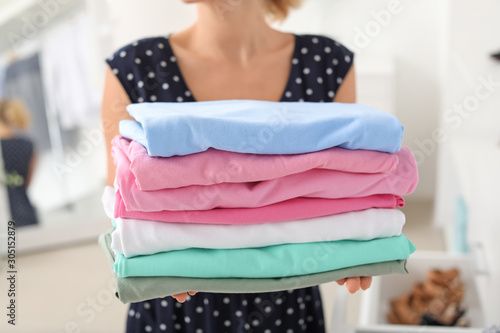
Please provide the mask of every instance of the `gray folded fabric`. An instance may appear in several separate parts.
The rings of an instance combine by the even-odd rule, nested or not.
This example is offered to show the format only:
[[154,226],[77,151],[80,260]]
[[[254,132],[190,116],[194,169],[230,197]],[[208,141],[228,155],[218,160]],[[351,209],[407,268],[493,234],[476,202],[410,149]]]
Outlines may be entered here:
[[[176,294],[188,291],[210,292],[217,293],[250,293],[271,292],[309,287],[349,277],[366,276],[375,276],[389,274],[407,274],[405,259],[385,262],[362,265],[315,274],[281,278],[209,278],[161,277],[136,277],[122,278],[115,275],[116,281],[116,295],[122,303],[137,302]],[[115,259],[114,253],[111,249],[111,231],[99,236],[99,243],[103,248],[112,267]]]

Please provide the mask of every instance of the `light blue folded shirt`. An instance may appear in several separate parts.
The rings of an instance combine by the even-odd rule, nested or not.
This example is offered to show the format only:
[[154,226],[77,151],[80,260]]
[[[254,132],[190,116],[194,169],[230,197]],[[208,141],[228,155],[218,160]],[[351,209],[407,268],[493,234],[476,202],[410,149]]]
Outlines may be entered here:
[[298,102],[275,102],[248,100],[226,100],[222,101],[170,103],[164,102],[131,104],[127,106],[128,113],[136,120],[121,120],[119,129],[122,136],[137,141],[147,149],[149,155],[167,157],[202,152],[211,147],[216,149],[241,153],[270,154],[297,154],[317,151],[337,146],[346,149],[364,149],[391,153],[400,150],[404,128],[395,116],[362,104]]

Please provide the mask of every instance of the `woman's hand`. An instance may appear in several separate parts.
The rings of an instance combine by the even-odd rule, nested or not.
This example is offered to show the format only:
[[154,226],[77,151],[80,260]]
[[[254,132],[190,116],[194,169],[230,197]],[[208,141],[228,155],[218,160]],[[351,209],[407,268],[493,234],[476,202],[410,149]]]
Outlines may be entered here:
[[198,292],[192,291],[188,292],[182,293],[179,294],[173,295],[171,296],[179,302],[182,303],[184,303],[188,297],[188,294],[192,296],[193,296]]
[[[347,288],[350,293],[354,293],[360,289],[365,290],[369,288],[372,282],[372,277],[363,277],[358,277],[346,278],[336,281],[340,286],[345,284]],[[177,294],[171,296],[180,303],[184,303],[188,297],[188,295],[194,296],[197,292],[193,291],[189,291],[191,292]]]
[[364,290],[368,289],[371,285],[372,281],[372,277],[368,277],[364,276],[365,277],[358,277],[346,278],[339,280],[335,281],[340,285],[344,285],[345,284],[349,292],[352,294],[359,290],[360,289]]

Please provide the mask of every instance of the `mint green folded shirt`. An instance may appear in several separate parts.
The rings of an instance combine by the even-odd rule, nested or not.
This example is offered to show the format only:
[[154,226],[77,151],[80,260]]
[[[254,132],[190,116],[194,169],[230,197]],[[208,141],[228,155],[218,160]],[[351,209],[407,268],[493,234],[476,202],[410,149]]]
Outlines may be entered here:
[[[258,279],[236,278],[197,278],[175,277],[130,277],[124,278],[115,276],[116,280],[116,297],[123,303],[138,302],[160,297],[170,296],[190,290],[215,293],[246,293],[279,292],[286,290],[303,288],[338,280],[349,277],[366,276],[375,276],[389,274],[407,274],[406,265],[406,260],[389,261],[356,266],[314,274],[280,278],[264,278]],[[99,242],[104,250],[110,264],[114,264],[115,256],[111,248],[111,239],[110,232],[99,236]]]
[[379,262],[407,259],[417,248],[403,235],[393,237],[381,238],[368,241],[355,241],[349,240],[276,245],[258,248],[228,249],[206,249],[194,248],[158,253],[153,255],[139,256],[131,258],[126,258],[122,255],[117,256],[114,265],[114,271],[120,277],[159,276],[167,276],[209,278],[271,278],[286,277],[318,273],[354,266]]

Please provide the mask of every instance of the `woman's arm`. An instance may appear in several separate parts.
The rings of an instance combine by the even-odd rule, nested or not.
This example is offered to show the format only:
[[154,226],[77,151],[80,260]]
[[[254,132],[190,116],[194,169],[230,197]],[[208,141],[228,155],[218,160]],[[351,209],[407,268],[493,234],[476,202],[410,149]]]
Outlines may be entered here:
[[28,187],[30,183],[35,169],[37,158],[36,154],[33,154],[31,158],[29,167],[26,179],[24,185],[26,189]]
[[107,67],[102,105],[102,121],[107,153],[107,185],[113,187],[116,170],[111,153],[111,141],[115,136],[119,134],[119,121],[125,119],[132,119],[126,110],[126,106],[131,103],[131,102],[126,92],[116,76],[113,73],[109,67]]
[[[106,73],[104,90],[102,104],[102,121],[107,153],[107,185],[113,187],[116,170],[111,153],[111,140],[117,135],[119,135],[119,124],[120,120],[129,119],[134,119],[127,113],[126,106],[131,103],[131,101],[123,87],[117,78],[108,66]],[[182,294],[173,295],[179,302],[183,302],[187,299],[188,293],[180,293]],[[192,291],[188,294],[193,295],[196,293]]]

